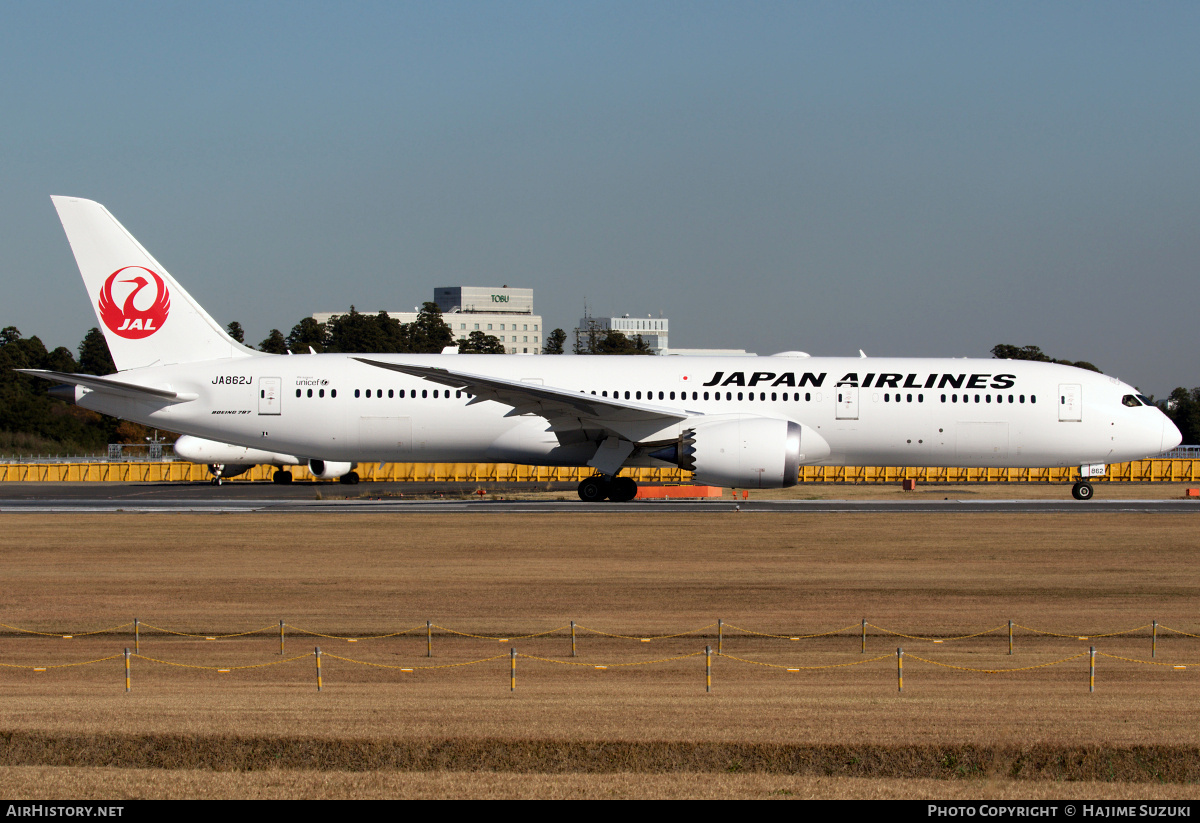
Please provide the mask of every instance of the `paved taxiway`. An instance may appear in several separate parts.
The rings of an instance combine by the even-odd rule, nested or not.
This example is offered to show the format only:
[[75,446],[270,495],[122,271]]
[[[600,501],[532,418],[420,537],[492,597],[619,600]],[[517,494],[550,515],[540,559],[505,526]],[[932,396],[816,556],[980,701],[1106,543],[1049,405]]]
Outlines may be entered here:
[[[858,513],[1079,513],[1129,512],[1152,513],[1200,513],[1200,501],[1172,499],[1074,501],[1067,491],[1062,499],[1021,500],[1019,487],[1004,490],[1005,499],[928,499],[892,501],[866,500],[754,500],[636,501],[625,503],[586,504],[574,498],[574,483],[552,488],[567,500],[505,500],[504,495],[548,491],[546,484],[507,484],[490,489],[487,499],[463,500],[477,485],[393,483],[348,488],[330,484],[294,484],[284,487],[268,484],[232,483],[217,487],[204,483],[14,483],[0,485],[0,513],[193,512],[314,512],[348,514],[405,512],[410,513],[505,512],[538,513],[720,512],[803,513],[853,512]],[[443,493],[445,498],[429,499]]]

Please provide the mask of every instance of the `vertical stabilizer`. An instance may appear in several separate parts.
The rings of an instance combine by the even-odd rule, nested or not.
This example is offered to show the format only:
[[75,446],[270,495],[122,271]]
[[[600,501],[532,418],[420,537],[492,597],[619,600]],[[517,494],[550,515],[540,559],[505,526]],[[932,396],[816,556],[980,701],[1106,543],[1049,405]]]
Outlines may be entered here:
[[259,353],[235,341],[171,276],[101,204],[85,199],[56,196],[52,197],[78,265],[101,329],[119,371],[152,366],[250,356]]

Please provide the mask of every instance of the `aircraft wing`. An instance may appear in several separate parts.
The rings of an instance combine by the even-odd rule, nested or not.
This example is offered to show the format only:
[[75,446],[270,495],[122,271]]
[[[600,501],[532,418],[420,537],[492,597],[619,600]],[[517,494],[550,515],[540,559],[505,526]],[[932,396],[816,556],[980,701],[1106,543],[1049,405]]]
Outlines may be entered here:
[[18,372],[49,380],[56,380],[63,383],[85,387],[93,391],[141,400],[156,399],[170,403],[186,402],[196,399],[196,395],[142,386],[113,379],[109,377],[34,369],[14,369]]
[[569,428],[598,428],[628,439],[641,439],[635,433],[652,431],[670,426],[694,416],[685,410],[602,397],[535,384],[461,372],[439,367],[427,367],[385,362],[357,357],[355,359],[365,364],[414,376],[457,389],[466,390],[473,395],[469,405],[485,401],[492,401],[511,407],[506,416],[533,414],[545,418],[554,430]]

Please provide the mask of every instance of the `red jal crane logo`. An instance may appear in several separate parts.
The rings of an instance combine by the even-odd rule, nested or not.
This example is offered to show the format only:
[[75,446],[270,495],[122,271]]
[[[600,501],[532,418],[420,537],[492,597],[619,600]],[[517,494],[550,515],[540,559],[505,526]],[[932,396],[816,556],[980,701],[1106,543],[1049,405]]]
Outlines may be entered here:
[[[147,337],[159,330],[168,316],[170,305],[169,293],[161,277],[149,269],[138,266],[127,266],[114,272],[107,279],[102,289],[98,304],[100,317],[109,330],[122,337],[130,339],[139,339]],[[135,302],[138,295],[150,282],[140,274],[135,273],[130,270],[144,272],[153,278],[157,293],[151,305],[143,309],[138,308]],[[127,293],[122,305],[118,307],[112,293],[114,282],[133,285],[133,289]],[[133,276],[117,281],[117,276],[129,271]]]

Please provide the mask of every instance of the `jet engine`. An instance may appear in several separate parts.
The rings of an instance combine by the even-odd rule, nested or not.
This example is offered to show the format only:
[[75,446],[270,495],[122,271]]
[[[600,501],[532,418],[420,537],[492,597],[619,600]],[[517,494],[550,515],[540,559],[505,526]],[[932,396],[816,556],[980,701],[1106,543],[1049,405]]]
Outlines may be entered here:
[[354,464],[347,462],[339,462],[327,461],[316,459],[310,459],[308,462],[308,469],[316,478],[324,480],[339,478],[350,473],[353,468]]
[[683,432],[673,445],[653,452],[649,456],[693,471],[695,482],[737,488],[781,488],[793,486],[798,482],[799,466],[805,462],[816,462],[829,454],[828,444],[810,429],[804,430],[802,443],[802,427],[793,421],[756,417],[736,417],[698,425]]

